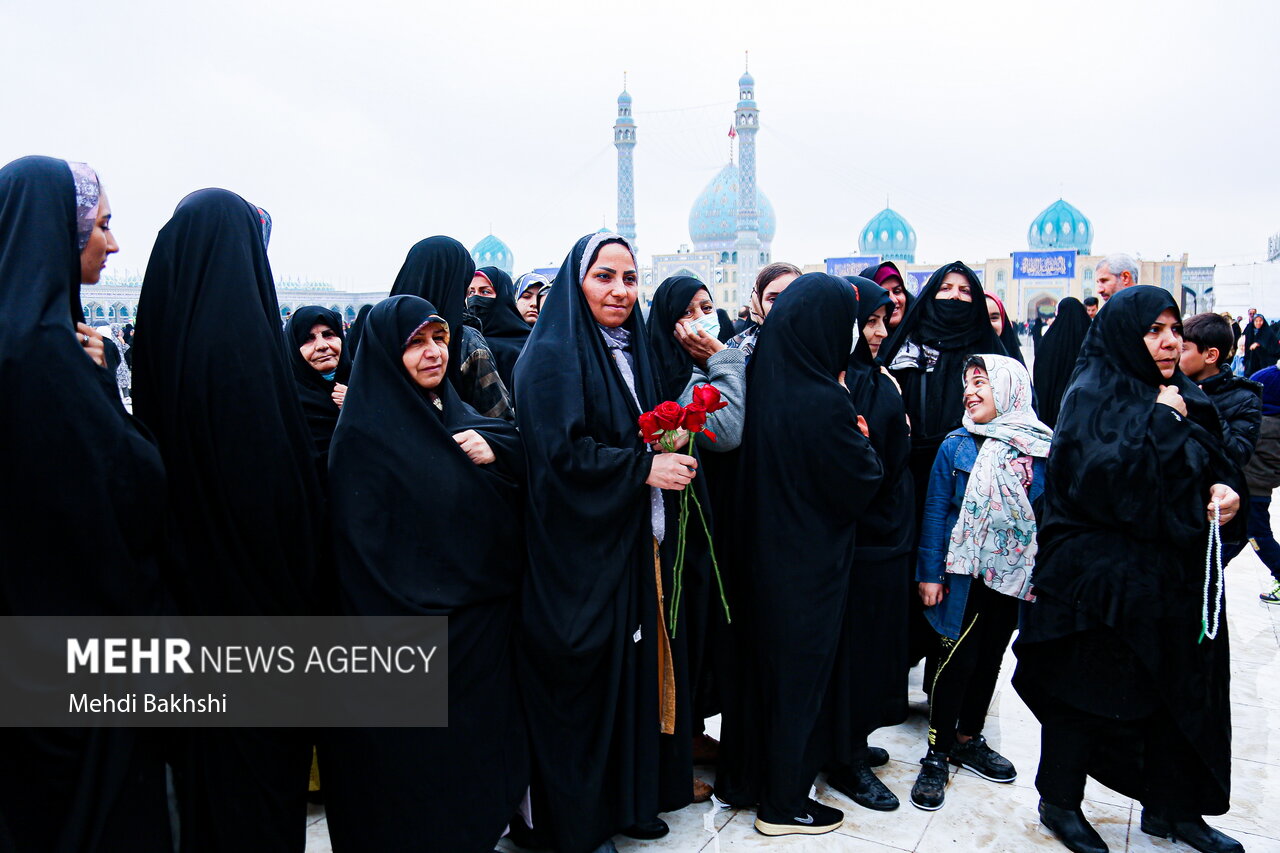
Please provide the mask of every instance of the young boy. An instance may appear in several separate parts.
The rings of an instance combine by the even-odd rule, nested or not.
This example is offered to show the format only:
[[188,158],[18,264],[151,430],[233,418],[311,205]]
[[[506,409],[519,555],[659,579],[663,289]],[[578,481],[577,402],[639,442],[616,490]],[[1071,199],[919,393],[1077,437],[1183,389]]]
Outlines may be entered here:
[[1223,420],[1225,441],[1229,455],[1242,469],[1253,455],[1262,422],[1262,387],[1256,382],[1233,375],[1227,359],[1233,345],[1231,326],[1219,315],[1202,312],[1183,322],[1183,345],[1180,363],[1181,371],[1198,384],[1213,402]]
[[[1280,485],[1280,368],[1272,366],[1258,371],[1252,378],[1262,386],[1262,405],[1263,417],[1260,435],[1254,454],[1245,467],[1245,476],[1250,494],[1247,533],[1249,543],[1272,574],[1274,583],[1270,591],[1261,594],[1260,599],[1267,604],[1280,604],[1280,545],[1273,536],[1269,516],[1272,492]],[[1224,546],[1224,560],[1228,557]]]

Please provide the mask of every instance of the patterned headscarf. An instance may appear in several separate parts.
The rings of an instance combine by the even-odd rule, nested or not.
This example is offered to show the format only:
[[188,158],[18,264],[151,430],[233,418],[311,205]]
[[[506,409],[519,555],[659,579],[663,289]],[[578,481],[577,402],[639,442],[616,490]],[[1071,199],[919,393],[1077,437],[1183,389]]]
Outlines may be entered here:
[[268,248],[272,229],[272,216],[264,209],[255,205],[260,221],[263,247]]
[[96,173],[88,164],[80,162],[67,162],[73,176],[76,201],[77,241],[79,250],[84,250],[93,231],[97,216],[101,192],[99,179]]
[[980,578],[991,590],[1032,602],[1032,576],[1037,548],[1037,525],[1028,495],[1032,469],[1026,457],[1047,458],[1053,431],[1038,420],[1033,411],[1030,378],[1025,367],[1013,358],[997,355],[972,356],[964,372],[975,366],[984,368],[992,391],[997,415],[990,423],[976,424],[966,410],[962,425],[973,435],[985,438],[971,471],[946,558],[946,572]]

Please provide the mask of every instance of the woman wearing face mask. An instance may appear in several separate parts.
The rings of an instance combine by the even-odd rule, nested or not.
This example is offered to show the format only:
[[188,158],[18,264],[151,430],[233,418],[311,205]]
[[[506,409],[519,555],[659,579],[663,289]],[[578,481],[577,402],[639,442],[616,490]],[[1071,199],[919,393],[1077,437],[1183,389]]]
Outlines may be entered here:
[[916,487],[917,519],[921,511],[933,460],[943,439],[960,425],[964,412],[962,398],[954,390],[963,385],[963,366],[969,354],[976,352],[1006,354],[989,320],[984,291],[975,273],[959,260],[936,270],[880,351],[880,359],[899,382],[912,430],[911,468]]
[[411,248],[392,287],[390,295],[416,295],[434,304],[453,330],[450,344],[449,377],[460,397],[484,416],[514,420],[510,394],[497,369],[496,360],[480,331],[463,324],[468,290],[475,281],[475,266],[470,254],[460,242],[445,236],[434,236],[420,241]]
[[[709,384],[719,390],[726,407],[711,416],[708,426],[718,437],[714,442],[703,432],[694,441],[705,474],[694,482],[695,493],[709,518],[717,544],[723,538],[715,534],[719,525],[712,508],[720,497],[712,470],[722,474],[721,457],[732,453],[740,444],[744,418],[746,357],[741,349],[728,348],[715,337],[719,329],[718,316],[707,287],[697,278],[682,276],[666,279],[655,292],[646,325],[656,361],[660,399],[687,405],[693,400],[693,387]],[[705,535],[699,525],[690,525],[686,549],[683,594],[688,615],[688,626],[680,629],[674,641],[688,648],[693,696],[694,759],[699,765],[716,761],[716,742],[705,735],[703,720],[721,712],[721,690],[729,663],[731,638],[713,573]],[[695,801],[702,801],[710,792],[700,780],[695,788]],[[675,538],[670,538],[668,547],[674,550]]]
[[485,340],[493,354],[498,373],[507,388],[511,389],[514,366],[530,334],[531,327],[521,315],[513,294],[513,288],[510,278],[496,267],[486,267],[477,271],[468,290],[468,308],[474,316],[480,319]]
[[[0,573],[0,616],[155,615],[167,609],[160,574],[163,545],[165,471],[153,439],[123,408],[115,379],[86,355],[79,285],[96,280],[106,256],[117,248],[109,229],[110,208],[91,167],[46,157],[24,157],[0,168],[0,352],[0,377],[6,401],[0,412],[0,485],[10,497],[0,518],[4,571]],[[144,728],[5,728],[0,733],[5,768],[0,783],[0,848],[27,851],[171,851],[163,758],[155,738]]]
[[290,359],[294,379],[312,437],[320,459],[322,476],[327,467],[328,449],[346,393],[351,369],[345,348],[345,340],[341,319],[337,313],[321,306],[302,306],[293,312],[286,327],[286,339],[293,344]]
[[949,434],[936,455],[927,492],[915,574],[927,618],[940,640],[939,661],[931,688],[929,746],[911,795],[912,804],[927,811],[942,808],[948,776],[947,762],[964,767],[992,782],[1011,783],[1018,776],[1012,763],[988,746],[982,732],[1005,650],[1018,624],[1022,602],[1034,600],[1031,591],[1037,551],[1035,506],[1045,487],[1045,463],[1053,432],[1037,420],[1032,408],[1030,378],[1022,364],[1003,355],[971,355],[963,366],[963,426]]
[[870,770],[888,761],[885,750],[868,748],[868,735],[877,728],[901,723],[907,715],[907,600],[910,571],[907,560],[915,540],[913,485],[907,467],[911,443],[902,400],[894,382],[874,357],[887,334],[887,322],[895,304],[889,293],[865,277],[846,277],[858,293],[858,332],[844,380],[855,407],[867,423],[869,437],[885,473],[876,494],[859,518],[845,622],[831,687],[836,705],[835,760],[828,770],[828,783],[863,807],[886,812],[899,806],[898,798]]
[[1205,552],[1213,499],[1220,501],[1223,540],[1232,540],[1243,489],[1241,473],[1225,454],[1219,417],[1210,399],[1178,369],[1181,345],[1179,312],[1173,298],[1162,288],[1140,285],[1118,291],[1096,316],[1083,345],[1075,377],[1063,400],[1051,456],[1035,584],[1037,602],[1028,612],[1015,648],[1019,661],[1013,684],[1042,724],[1038,779],[1041,818],[1072,851],[1105,851],[1107,847],[1079,810],[1087,775],[1143,804],[1141,827],[1147,834],[1178,839],[1201,851],[1232,853],[1244,847],[1206,824],[1201,815],[1224,814],[1230,806],[1231,736],[1227,618],[1217,607],[1220,576],[1207,575]]
[[892,299],[893,309],[887,317],[887,327],[890,334],[896,329],[916,298],[906,288],[903,275],[895,263],[887,261],[875,266],[865,268],[859,273],[859,277],[871,280],[886,291]]
[[579,240],[566,258],[517,366],[518,424],[528,452],[529,488],[527,537],[530,566],[522,592],[521,677],[535,760],[535,783],[547,798],[546,808],[534,804],[535,824],[541,812],[555,849],[568,853],[612,849],[611,836],[621,831],[638,838],[657,838],[668,832],[657,813],[688,805],[693,788],[689,759],[669,765],[660,756],[689,748],[691,707],[688,695],[679,695],[667,628],[669,593],[661,584],[660,545],[676,532],[675,498],[696,476],[698,460],[681,452],[657,453],[641,439],[637,417],[662,402],[644,320],[635,308],[639,274],[631,246],[619,235],[596,232]]
[[[449,728],[347,728],[330,731],[321,747],[330,836],[336,851],[432,849],[462,853],[491,853],[529,784],[526,736],[515,684],[512,650],[515,604],[524,566],[522,517],[524,458],[518,432],[506,421],[481,417],[460,399],[446,378],[450,329],[432,305],[416,296],[397,296],[380,302],[368,316],[362,350],[329,456],[339,611],[356,615],[449,616]],[[457,535],[471,507],[483,506],[505,521],[482,535]]]

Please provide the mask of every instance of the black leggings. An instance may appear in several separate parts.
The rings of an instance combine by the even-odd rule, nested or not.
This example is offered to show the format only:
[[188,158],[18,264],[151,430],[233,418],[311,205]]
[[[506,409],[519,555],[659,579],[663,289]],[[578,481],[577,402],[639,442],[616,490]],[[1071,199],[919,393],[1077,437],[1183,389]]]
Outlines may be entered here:
[[956,731],[975,737],[981,733],[998,678],[1003,655],[1018,624],[1019,600],[991,590],[980,579],[972,579],[970,584],[959,638],[940,637],[940,656],[931,691],[929,742],[932,749],[948,753],[955,742]]

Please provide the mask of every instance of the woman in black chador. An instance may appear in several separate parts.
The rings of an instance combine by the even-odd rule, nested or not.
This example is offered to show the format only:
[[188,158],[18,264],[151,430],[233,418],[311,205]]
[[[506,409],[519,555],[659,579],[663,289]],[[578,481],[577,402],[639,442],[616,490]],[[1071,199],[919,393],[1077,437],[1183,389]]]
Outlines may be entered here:
[[494,356],[498,373],[507,387],[511,387],[515,363],[522,351],[532,329],[522,316],[516,304],[516,297],[510,277],[496,267],[485,267],[477,270],[475,275],[486,278],[494,291],[492,296],[478,294],[467,297],[467,305],[472,314],[481,321],[484,338]]
[[1044,334],[1037,350],[1033,366],[1037,413],[1041,422],[1055,429],[1063,397],[1072,377],[1083,342],[1092,322],[1083,304],[1072,296],[1059,301],[1054,321]]
[[[314,611],[323,532],[321,492],[313,439],[307,428],[280,329],[280,314],[258,209],[233,192],[207,188],[185,197],[158,235],[147,268],[139,304],[134,367],[135,414],[155,433],[168,474],[168,505],[172,522],[166,578],[182,613],[194,615],[306,614]],[[184,851],[225,851],[251,840],[262,849],[301,851],[305,844],[305,802],[311,747],[306,731],[270,729],[195,729],[184,732],[184,748],[174,761]]]
[[677,694],[668,633],[658,553],[661,541],[676,534],[675,495],[694,478],[697,460],[682,453],[656,453],[641,439],[637,417],[661,403],[645,323],[635,307],[638,290],[637,264],[629,244],[616,234],[596,233],[579,240],[563,264],[516,368],[517,419],[528,455],[527,535],[530,564],[523,589],[520,674],[535,760],[535,783],[548,800],[544,809],[534,797],[533,822],[549,830],[559,853],[579,853],[612,847],[611,836],[621,831],[634,837],[657,838],[668,829],[656,814],[690,803],[693,771],[688,761],[669,767],[660,758],[664,735],[687,752],[691,737],[689,696]]
[[858,293],[858,331],[853,353],[848,358],[845,382],[857,412],[866,420],[870,439],[885,472],[879,488],[859,518],[847,612],[833,682],[836,703],[835,760],[828,772],[828,783],[862,806],[884,812],[898,807],[898,799],[874,774],[870,767],[887,762],[886,752],[868,747],[867,736],[877,728],[900,724],[907,716],[907,622],[910,567],[907,561],[914,544],[913,484],[907,468],[911,442],[903,402],[896,386],[875,361],[875,355],[886,336],[895,303],[890,293],[865,277],[846,277]]
[[1220,499],[1223,522],[1238,514],[1243,476],[1223,451],[1220,420],[1209,398],[1177,369],[1181,349],[1180,318],[1173,298],[1160,287],[1136,286],[1119,291],[1095,318],[1084,343],[1077,373],[1064,398],[1049,458],[1045,509],[1034,583],[1035,597],[1014,647],[1020,661],[1013,683],[1043,725],[1038,780],[1042,819],[1072,851],[1103,851],[1107,848],[1079,811],[1086,775],[1143,803],[1142,831],[1181,840],[1202,851],[1240,851],[1243,847],[1205,824],[1201,816],[1229,810],[1231,739],[1227,621],[1216,605],[1219,577],[1213,578],[1205,605],[1205,555],[1212,498]]
[[[90,338],[75,325],[81,321],[80,284],[95,281],[115,243],[110,233],[110,209],[95,172],[86,165],[43,157],[25,157],[0,168],[0,379],[6,400],[0,410],[1,483],[8,498],[0,518],[4,570],[0,572],[0,615],[153,615],[164,609],[158,562],[162,546],[165,473],[151,435],[124,410],[114,376],[89,357]],[[0,736],[5,770],[0,776],[0,849],[47,851],[168,851],[170,844],[163,761],[148,731],[117,728],[6,728]]]
[[320,471],[323,479],[330,444],[344,397],[351,370],[341,318],[337,312],[318,306],[312,305],[298,308],[291,315],[285,331],[286,341],[292,346],[289,358],[298,395],[319,457]]
[[778,297],[753,357],[747,395],[747,418],[742,451],[742,471],[754,488],[743,496],[742,530],[747,538],[741,565],[744,607],[733,615],[740,643],[751,649],[751,669],[755,674],[759,760],[753,787],[759,804],[755,826],[763,835],[816,834],[834,831],[843,821],[842,813],[807,797],[816,774],[830,753],[829,739],[838,700],[830,689],[854,566],[855,533],[862,515],[879,488],[883,470],[873,447],[860,429],[857,411],[843,382],[858,326],[857,293],[846,280],[815,272],[798,278]]
[[[491,853],[529,784],[525,731],[515,687],[511,634],[524,562],[522,529],[524,456],[517,429],[506,421],[481,417],[460,399],[445,376],[451,330],[429,302],[413,296],[396,296],[379,303],[367,317],[358,361],[330,452],[333,535],[341,612],[362,615],[444,615],[449,617],[449,728],[333,730],[321,747],[329,827],[335,851],[428,849],[461,853]],[[481,535],[468,534],[470,519],[478,506],[502,521]]]
[[958,260],[935,271],[881,349],[879,361],[885,364],[900,384],[912,432],[910,466],[914,482],[918,523],[936,451],[947,434],[960,426],[964,411],[962,397],[955,389],[963,386],[963,365],[969,355],[976,353],[1007,354],[990,321],[984,292],[975,272]]

